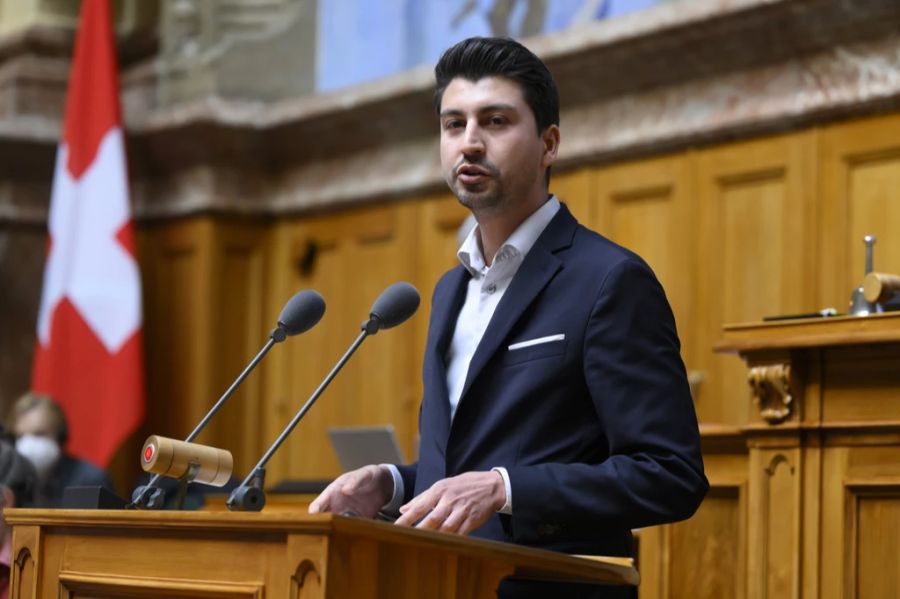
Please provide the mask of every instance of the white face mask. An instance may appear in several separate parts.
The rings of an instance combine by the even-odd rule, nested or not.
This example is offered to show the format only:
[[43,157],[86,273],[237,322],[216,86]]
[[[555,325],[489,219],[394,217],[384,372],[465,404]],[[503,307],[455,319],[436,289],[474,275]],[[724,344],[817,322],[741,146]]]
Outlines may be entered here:
[[33,464],[40,479],[45,480],[49,477],[61,454],[61,449],[56,441],[47,437],[27,434],[17,439],[16,444],[16,450]]

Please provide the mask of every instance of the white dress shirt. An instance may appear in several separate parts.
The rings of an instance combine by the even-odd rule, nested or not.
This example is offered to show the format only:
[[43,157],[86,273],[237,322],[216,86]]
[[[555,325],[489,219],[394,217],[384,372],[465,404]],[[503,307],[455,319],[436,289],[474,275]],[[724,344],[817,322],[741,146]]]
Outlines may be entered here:
[[[471,275],[467,288],[466,298],[457,318],[453,336],[445,356],[447,367],[447,385],[450,407],[451,423],[458,407],[470,363],[496,308],[513,278],[533,245],[560,208],[560,203],[553,195],[525,220],[498,249],[490,266],[485,263],[480,240],[480,229],[477,225],[471,230],[457,253],[458,259]],[[395,511],[400,507],[404,495],[403,482],[398,470],[390,465],[384,465],[390,470],[394,480],[394,493],[391,501],[383,508],[387,511]],[[512,500],[509,476],[505,468],[496,467],[504,482],[506,493],[506,503],[498,512],[512,514]]]

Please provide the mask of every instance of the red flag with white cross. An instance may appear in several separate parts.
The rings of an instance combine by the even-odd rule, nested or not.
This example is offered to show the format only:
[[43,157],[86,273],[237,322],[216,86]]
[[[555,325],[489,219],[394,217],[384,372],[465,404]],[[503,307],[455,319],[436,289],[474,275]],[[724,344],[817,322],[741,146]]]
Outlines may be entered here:
[[124,144],[119,105],[115,47],[108,0],[83,0],[67,94],[63,135],[57,154],[49,217],[49,244],[37,330],[37,339],[31,389],[51,396],[61,405],[69,421],[69,453],[105,466],[117,448],[140,425],[144,412],[140,275],[135,257],[133,224],[130,212]]

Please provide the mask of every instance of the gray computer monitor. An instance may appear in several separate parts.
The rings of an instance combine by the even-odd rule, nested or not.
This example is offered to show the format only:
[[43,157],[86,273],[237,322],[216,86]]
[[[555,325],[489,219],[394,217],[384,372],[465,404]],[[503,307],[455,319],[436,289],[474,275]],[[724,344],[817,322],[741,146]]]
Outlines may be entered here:
[[383,425],[379,426],[349,427],[340,427],[330,428],[328,432],[334,449],[342,468],[346,472],[366,465],[385,463],[401,464],[406,462],[396,440],[393,425]]

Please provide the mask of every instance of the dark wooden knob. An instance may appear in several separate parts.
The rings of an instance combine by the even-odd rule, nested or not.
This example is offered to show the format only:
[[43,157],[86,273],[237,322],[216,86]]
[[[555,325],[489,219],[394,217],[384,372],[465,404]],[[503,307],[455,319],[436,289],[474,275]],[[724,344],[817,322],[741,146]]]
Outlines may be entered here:
[[895,294],[900,293],[900,275],[873,272],[866,275],[863,284],[864,296],[867,301],[871,303],[883,303],[889,301]]

